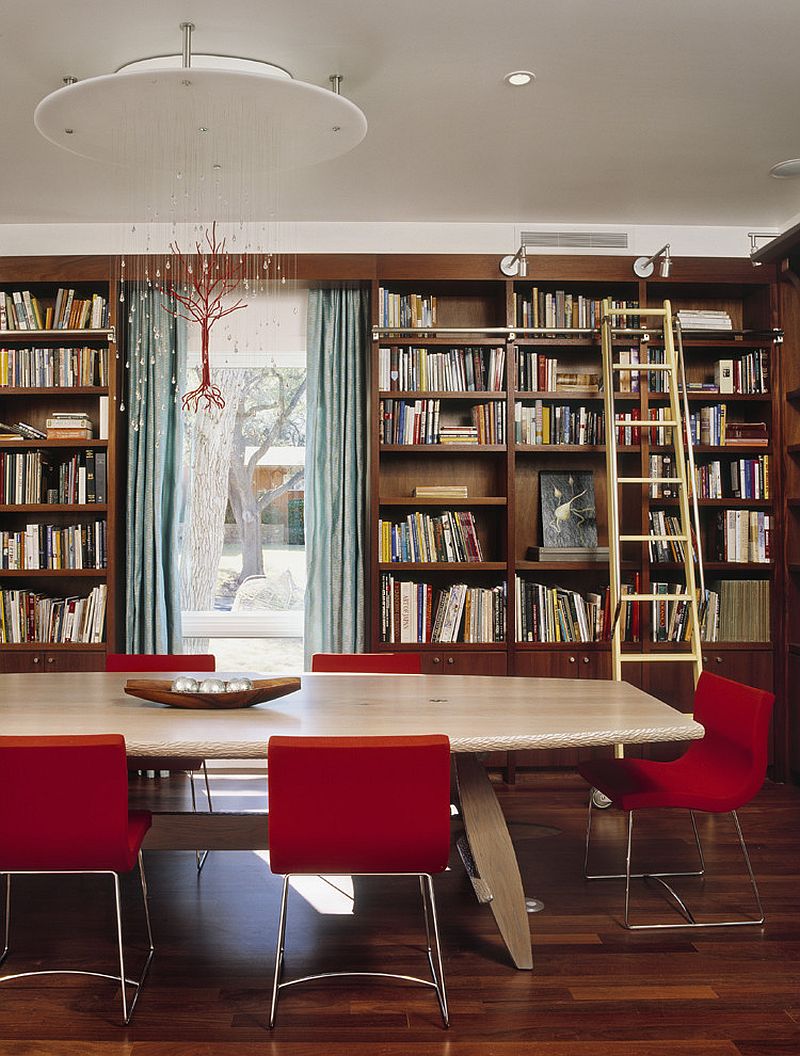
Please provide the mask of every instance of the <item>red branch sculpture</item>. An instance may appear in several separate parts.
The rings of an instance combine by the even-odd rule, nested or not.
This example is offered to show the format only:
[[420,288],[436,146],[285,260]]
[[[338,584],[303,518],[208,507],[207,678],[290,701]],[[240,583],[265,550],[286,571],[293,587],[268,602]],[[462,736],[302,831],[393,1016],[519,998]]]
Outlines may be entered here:
[[232,305],[222,306],[223,298],[235,291],[244,279],[244,267],[241,259],[235,261],[225,256],[225,239],[218,243],[214,221],[210,233],[205,231],[205,246],[200,240],[195,243],[195,255],[187,257],[174,241],[170,246],[176,266],[170,279],[160,290],[168,299],[163,308],[173,316],[197,323],[201,330],[201,381],[197,388],[184,394],[182,401],[184,409],[197,411],[201,400],[205,400],[205,407],[224,408],[225,401],[218,386],[212,383],[210,375],[209,342],[211,329],[220,319],[248,305],[240,299]]

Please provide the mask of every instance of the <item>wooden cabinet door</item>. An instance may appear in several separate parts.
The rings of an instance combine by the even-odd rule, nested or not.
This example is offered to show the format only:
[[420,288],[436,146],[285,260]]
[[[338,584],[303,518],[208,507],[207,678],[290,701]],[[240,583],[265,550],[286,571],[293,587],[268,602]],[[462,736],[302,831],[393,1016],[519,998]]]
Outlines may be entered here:
[[43,669],[44,662],[44,654],[39,650],[8,650],[0,649],[0,672],[7,673],[34,673]]
[[105,670],[105,653],[99,652],[46,651],[42,656],[41,669],[46,672],[66,672],[99,671]]
[[507,659],[505,651],[448,651],[444,649],[439,653],[422,653],[422,674],[477,675],[505,675],[507,671]]

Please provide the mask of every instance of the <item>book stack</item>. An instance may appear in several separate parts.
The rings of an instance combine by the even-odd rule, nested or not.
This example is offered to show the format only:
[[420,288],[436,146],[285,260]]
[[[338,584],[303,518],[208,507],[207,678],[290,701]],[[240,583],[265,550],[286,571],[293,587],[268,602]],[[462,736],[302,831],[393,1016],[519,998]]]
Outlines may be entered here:
[[723,580],[712,583],[711,587],[719,594],[719,615],[718,640],[736,642],[770,642],[770,584],[768,579],[760,580]]
[[25,422],[19,421],[13,424],[0,421],[0,433],[4,439],[25,439],[32,440],[45,439],[47,434]]
[[477,445],[482,442],[479,437],[479,431],[477,426],[459,425],[453,425],[451,426],[439,426],[438,435],[438,443],[443,444],[457,445],[472,444]]
[[600,375],[592,372],[580,372],[556,371],[556,392],[581,392],[600,393]]
[[561,562],[586,562],[609,563],[609,547],[556,547],[534,546],[528,548],[526,554],[526,561]]
[[602,412],[582,406],[550,404],[537,399],[533,404],[515,402],[515,443],[526,445],[599,445],[605,442],[604,418]]
[[468,497],[468,485],[427,485],[413,487],[413,497],[422,498],[459,499]]
[[423,563],[452,562],[483,562],[480,540],[477,535],[473,514],[468,511],[444,511],[441,515],[432,516],[418,511],[407,516],[404,522],[396,523],[379,520],[378,525],[379,561],[384,562],[419,562]]
[[[679,540],[665,539],[661,540],[652,540],[648,542],[650,560],[655,563],[681,563],[684,559],[684,550],[683,543]],[[649,515],[650,534],[664,536],[677,536],[681,534],[681,523],[679,517],[665,514],[662,510],[650,510]]]
[[440,590],[429,583],[400,581],[390,574],[383,573],[381,577],[380,639],[383,643],[451,643],[459,641],[471,643],[501,642],[505,640],[505,623],[506,601],[504,584],[489,588],[471,587],[464,583],[453,584]]
[[717,560],[735,563],[767,563],[771,560],[772,552],[771,534],[773,521],[771,514],[753,510],[722,510],[718,512],[716,530],[716,546]]
[[81,412],[54,412],[46,421],[47,439],[84,440],[93,439],[93,426],[88,414]]
[[68,569],[103,569],[107,567],[106,535],[106,522],[98,520],[93,523],[62,526],[38,524],[28,524],[23,531],[0,531],[0,568],[9,570]]
[[107,589],[105,583],[92,588],[90,595],[55,598],[45,596],[26,590],[0,590],[0,644],[18,644],[32,642],[48,644],[69,643],[97,643],[102,642],[105,624]]
[[456,348],[440,350],[417,347],[390,346],[379,348],[379,390],[384,391],[502,391],[504,387],[505,351],[503,347],[485,349],[478,347]]
[[728,421],[726,425],[723,443],[727,446],[768,446],[769,440],[766,422],[736,422]]
[[686,331],[696,330],[705,331],[733,331],[732,321],[728,312],[724,310],[714,310],[710,309],[694,310],[683,309],[678,311],[677,315],[681,328]]

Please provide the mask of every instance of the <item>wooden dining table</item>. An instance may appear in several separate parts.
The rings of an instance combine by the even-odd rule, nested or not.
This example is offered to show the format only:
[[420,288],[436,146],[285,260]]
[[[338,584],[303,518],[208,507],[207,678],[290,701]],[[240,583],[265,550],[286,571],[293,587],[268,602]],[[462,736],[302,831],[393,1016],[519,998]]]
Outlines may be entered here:
[[[144,701],[125,694],[126,673],[0,674],[0,735],[39,735],[121,733],[131,755],[234,759],[264,759],[270,735],[316,736],[445,734],[449,737],[465,834],[481,886],[515,966],[532,969],[531,931],[519,866],[506,823],[480,753],[501,750],[575,748],[694,740],[703,737],[703,726],[658,699],[625,682],[580,679],[455,676],[342,674],[303,674],[301,689],[289,696],[241,710],[182,710]],[[145,848],[261,849],[269,846],[264,814],[166,812],[156,815]],[[191,674],[191,657],[187,656],[186,672]]]

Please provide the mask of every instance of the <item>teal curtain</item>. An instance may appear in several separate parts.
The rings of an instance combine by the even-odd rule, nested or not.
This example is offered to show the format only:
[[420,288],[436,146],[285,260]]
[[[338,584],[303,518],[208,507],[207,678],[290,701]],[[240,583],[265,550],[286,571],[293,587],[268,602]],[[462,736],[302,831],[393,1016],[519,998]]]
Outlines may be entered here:
[[133,653],[174,653],[182,651],[177,527],[180,506],[182,451],[182,416],[177,387],[185,378],[186,324],[163,309],[163,295],[147,284],[128,284],[125,304],[119,306],[128,315],[126,353],[128,436],[127,457],[126,568],[126,651]]
[[361,652],[365,646],[365,558],[367,547],[367,365],[369,346],[369,292],[356,289],[316,289],[309,292],[308,319],[308,348],[307,429],[305,481],[305,511],[307,578],[305,613],[305,648],[306,668],[315,652]]

